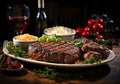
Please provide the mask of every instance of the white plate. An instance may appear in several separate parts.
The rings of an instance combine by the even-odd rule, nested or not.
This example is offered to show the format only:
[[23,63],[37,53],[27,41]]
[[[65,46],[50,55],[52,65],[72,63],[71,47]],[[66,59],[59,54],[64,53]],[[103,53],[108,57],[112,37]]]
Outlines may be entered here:
[[54,67],[65,68],[78,68],[89,67],[101,65],[107,63],[111,61],[115,58],[115,55],[113,51],[111,50],[110,49],[110,54],[107,59],[106,59],[102,61],[100,62],[102,63],[97,64],[99,63],[89,64],[65,64],[53,63],[41,61],[34,60],[21,57],[18,57],[8,53],[8,51],[5,47],[3,50],[3,51],[5,54],[15,59],[21,60],[22,61],[31,63],[38,64],[46,66]]

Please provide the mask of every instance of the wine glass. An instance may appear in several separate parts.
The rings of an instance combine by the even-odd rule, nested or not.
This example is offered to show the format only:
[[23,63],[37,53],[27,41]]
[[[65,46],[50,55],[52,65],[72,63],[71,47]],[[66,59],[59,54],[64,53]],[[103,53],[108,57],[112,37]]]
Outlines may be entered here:
[[16,33],[18,35],[22,34],[24,30],[28,27],[29,21],[30,16],[29,7],[28,5],[8,5],[7,10],[7,14],[8,22],[11,27]]

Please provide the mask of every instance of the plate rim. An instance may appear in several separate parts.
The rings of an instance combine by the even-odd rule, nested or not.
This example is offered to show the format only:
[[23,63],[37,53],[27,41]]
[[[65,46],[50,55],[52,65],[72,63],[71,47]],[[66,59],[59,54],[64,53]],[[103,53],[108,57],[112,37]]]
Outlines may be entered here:
[[100,65],[105,64],[111,61],[115,58],[115,53],[111,50],[110,49],[110,53],[107,59],[101,61],[101,63],[87,64],[64,64],[56,63],[41,61],[34,60],[27,58],[19,57],[9,53],[7,49],[5,48],[4,47],[3,51],[6,55],[15,59],[22,61],[31,63],[38,64],[46,66],[54,67],[65,68],[78,68],[89,67],[96,66]]

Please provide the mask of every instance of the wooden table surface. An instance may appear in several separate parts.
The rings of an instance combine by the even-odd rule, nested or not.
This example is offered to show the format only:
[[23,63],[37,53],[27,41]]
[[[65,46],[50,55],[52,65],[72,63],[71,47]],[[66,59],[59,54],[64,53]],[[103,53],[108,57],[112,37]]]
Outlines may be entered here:
[[[60,72],[64,74],[67,73],[69,73],[69,75],[65,77],[60,79],[56,79],[56,80],[45,77],[42,77],[36,76],[34,72],[33,71],[33,67],[34,69],[37,65],[37,67],[41,68],[42,66],[28,63],[22,62],[24,65],[24,69],[21,71],[17,73],[5,73],[1,71],[0,72],[0,84],[120,84],[120,46],[113,46],[112,51],[113,49],[113,51],[116,55],[115,59],[108,63],[103,65],[93,67],[78,69],[80,70],[72,70],[74,71],[68,70],[58,70],[58,72]],[[0,53],[2,52],[2,48],[1,47]]]

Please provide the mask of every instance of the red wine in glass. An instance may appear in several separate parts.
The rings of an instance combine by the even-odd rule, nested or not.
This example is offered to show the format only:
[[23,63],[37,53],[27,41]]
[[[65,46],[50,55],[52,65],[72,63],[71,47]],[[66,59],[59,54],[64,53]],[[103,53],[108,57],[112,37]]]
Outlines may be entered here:
[[29,10],[29,6],[27,5],[23,5],[25,4],[21,5],[17,4],[18,5],[8,5],[7,13],[8,21],[8,22],[10,26],[16,33],[18,35],[22,34],[27,27],[28,27],[30,14]]
[[15,17],[10,17],[9,19],[9,23],[12,28],[17,34],[17,35],[22,34],[23,31],[28,27],[29,19],[29,18],[21,16],[17,16]]

